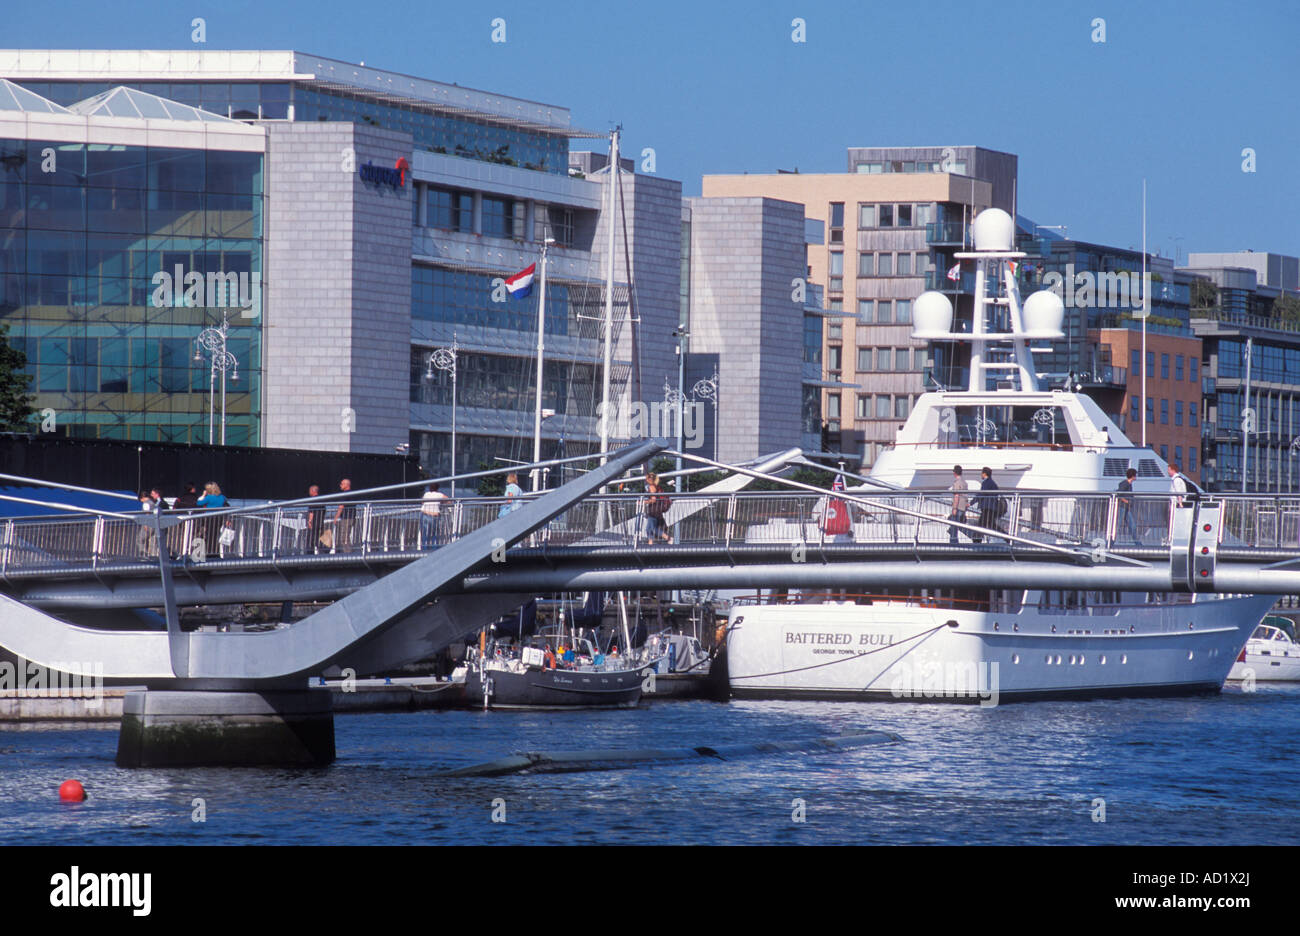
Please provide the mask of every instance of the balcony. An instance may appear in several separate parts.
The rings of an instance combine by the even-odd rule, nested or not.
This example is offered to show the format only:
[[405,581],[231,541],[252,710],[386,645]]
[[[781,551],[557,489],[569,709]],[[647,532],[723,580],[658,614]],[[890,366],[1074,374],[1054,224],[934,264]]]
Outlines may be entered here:
[[959,245],[964,243],[965,226],[962,222],[954,221],[926,223],[926,242],[931,245]]

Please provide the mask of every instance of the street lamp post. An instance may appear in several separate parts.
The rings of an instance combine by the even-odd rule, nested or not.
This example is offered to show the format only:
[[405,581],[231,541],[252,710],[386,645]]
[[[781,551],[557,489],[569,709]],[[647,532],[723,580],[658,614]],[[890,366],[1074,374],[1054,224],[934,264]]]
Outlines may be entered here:
[[458,342],[457,336],[454,332],[452,348],[438,348],[429,355],[426,379],[431,380],[435,377],[434,368],[450,373],[452,387],[451,456],[451,498],[456,496],[456,476],[457,408],[457,376]]
[[720,442],[718,436],[718,399],[719,377],[716,371],[712,377],[699,380],[692,386],[692,396],[708,400],[713,403],[714,415],[713,456],[715,460],[720,460]]
[[215,398],[217,373],[221,374],[221,420],[220,445],[226,445],[226,372],[231,371],[230,379],[234,382],[238,381],[238,365],[237,358],[227,350],[228,330],[228,318],[224,315],[220,326],[204,328],[196,338],[194,361],[200,363],[206,350],[211,358],[210,371],[209,412],[209,445],[214,444]]

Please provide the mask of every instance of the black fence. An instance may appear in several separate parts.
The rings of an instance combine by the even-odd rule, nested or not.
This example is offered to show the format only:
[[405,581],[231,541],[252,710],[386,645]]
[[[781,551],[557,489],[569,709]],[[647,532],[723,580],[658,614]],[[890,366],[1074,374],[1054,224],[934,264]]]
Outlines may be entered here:
[[[0,434],[0,472],[48,481],[106,490],[136,492],[158,486],[168,499],[184,492],[185,482],[195,483],[200,492],[207,481],[217,481],[226,497],[237,499],[286,499],[306,496],[309,484],[319,484],[322,494],[337,492],[340,480],[349,477],[355,490],[419,480],[423,475],[415,455],[338,453],[300,450],[81,439]],[[417,488],[405,496],[418,497]]]

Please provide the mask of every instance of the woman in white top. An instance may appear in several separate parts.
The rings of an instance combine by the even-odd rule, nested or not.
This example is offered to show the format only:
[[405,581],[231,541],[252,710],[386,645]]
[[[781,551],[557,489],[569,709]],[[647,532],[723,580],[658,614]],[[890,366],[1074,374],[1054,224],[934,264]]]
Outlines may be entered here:
[[440,491],[438,482],[432,482],[426,488],[422,498],[420,525],[424,547],[429,548],[434,545],[441,545],[443,540],[442,531],[443,522],[440,501],[449,500],[448,496]]

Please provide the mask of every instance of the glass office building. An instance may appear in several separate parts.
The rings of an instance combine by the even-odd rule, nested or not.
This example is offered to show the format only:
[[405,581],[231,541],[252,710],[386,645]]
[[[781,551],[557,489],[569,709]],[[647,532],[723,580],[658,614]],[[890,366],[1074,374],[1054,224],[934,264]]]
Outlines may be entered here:
[[[260,417],[263,158],[261,132],[221,118],[238,149],[224,149],[205,129],[219,119],[139,93],[109,92],[67,108],[6,83],[0,92],[0,316],[9,326],[9,341],[25,353],[44,430],[71,436],[174,442],[208,442],[210,416],[218,434],[220,381],[225,377],[225,437],[230,444],[257,443]],[[195,341],[204,329],[218,326],[228,318],[225,350],[237,364],[216,372],[211,352]],[[140,113],[149,113],[154,145]],[[180,285],[175,291],[158,288],[172,279]]]

